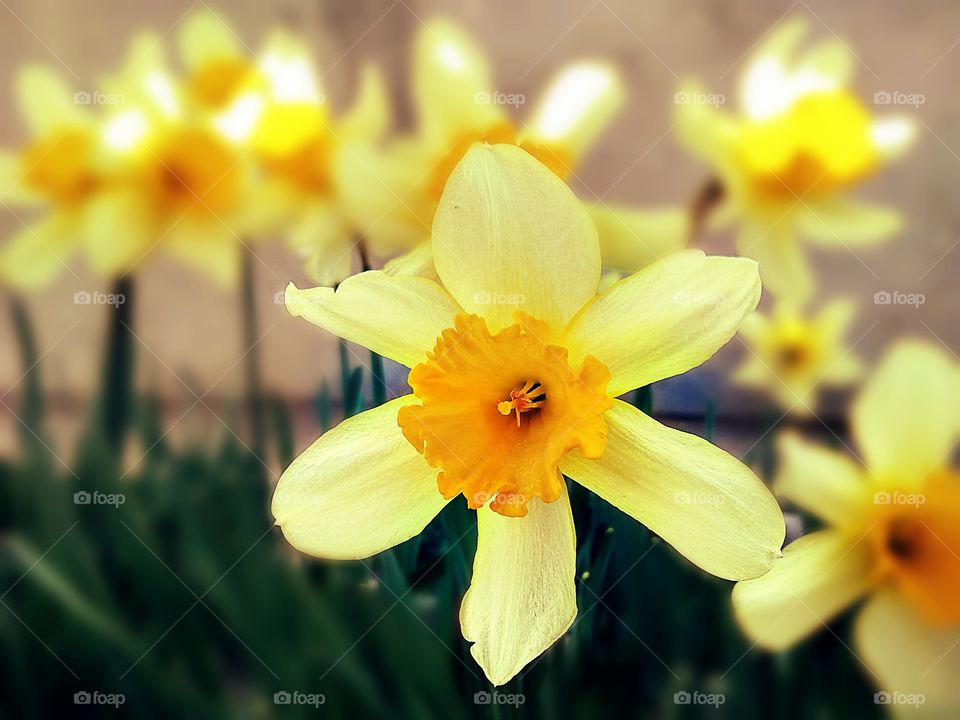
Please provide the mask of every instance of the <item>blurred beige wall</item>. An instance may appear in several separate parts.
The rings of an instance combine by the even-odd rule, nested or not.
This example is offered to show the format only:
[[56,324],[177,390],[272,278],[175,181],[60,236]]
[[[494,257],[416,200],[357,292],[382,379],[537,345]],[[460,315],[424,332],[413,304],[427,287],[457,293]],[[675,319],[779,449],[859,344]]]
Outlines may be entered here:
[[[574,2],[495,0],[443,3],[424,0],[382,1],[287,0],[280,2],[211,3],[255,49],[267,26],[287,21],[312,40],[334,105],[347,99],[360,62],[372,58],[386,66],[401,118],[407,118],[406,78],[410,40],[423,18],[441,12],[465,24],[488,50],[496,66],[498,90],[525,94],[528,108],[550,75],[567,60],[588,55],[611,58],[624,70],[630,89],[629,105],[574,181],[582,195],[620,202],[664,204],[687,202],[704,178],[705,170],[681,151],[671,136],[672,95],[680,79],[693,76],[731,101],[740,60],[773,25],[790,14],[806,15],[823,38],[835,33],[849,41],[861,60],[857,86],[867,98],[882,90],[924,94],[925,102],[917,111],[921,126],[917,149],[862,192],[862,196],[898,206],[909,219],[908,231],[886,248],[816,254],[825,292],[851,294],[864,303],[854,336],[872,328],[860,345],[869,356],[903,333],[924,336],[960,349],[957,270],[960,265],[960,98],[954,89],[960,61],[960,5],[952,0],[827,2],[666,0]],[[0,145],[15,144],[24,134],[11,95],[12,73],[26,59],[57,67],[81,89],[96,87],[96,78],[121,62],[131,31],[150,27],[172,38],[177,22],[196,2],[170,0],[160,3],[142,0],[6,0],[0,6],[0,99]],[[189,398],[180,379],[213,398],[235,396],[241,389],[238,295],[215,290],[202,277],[159,257],[140,273],[135,314],[141,377],[174,397]],[[289,281],[306,282],[298,261],[276,244],[256,247],[261,325],[265,335],[260,347],[268,387],[299,398],[315,392],[324,377],[337,377],[335,341],[304,322],[290,318],[273,297]],[[82,269],[77,279],[66,274],[53,287],[29,299],[48,389],[66,397],[85,398],[96,380],[108,308],[73,305],[75,291],[104,289]],[[0,319],[0,393],[11,389],[7,403],[16,397],[20,368],[5,301]],[[872,294],[880,289],[925,293],[927,302],[921,309],[873,305]],[[714,361],[720,367],[735,361],[744,349],[734,342]],[[708,238],[708,252],[732,253],[730,237]],[[2,226],[8,235],[19,223],[4,213]]]

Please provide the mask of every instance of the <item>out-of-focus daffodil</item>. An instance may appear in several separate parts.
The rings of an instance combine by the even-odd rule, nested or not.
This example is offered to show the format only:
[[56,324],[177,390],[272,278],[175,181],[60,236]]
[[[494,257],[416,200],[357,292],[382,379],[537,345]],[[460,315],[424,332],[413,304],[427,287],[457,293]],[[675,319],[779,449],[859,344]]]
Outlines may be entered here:
[[770,393],[783,409],[800,414],[808,414],[816,410],[818,389],[822,386],[843,386],[855,382],[863,372],[861,362],[844,342],[856,310],[855,302],[847,299],[837,299],[825,304],[816,315],[807,315],[790,302],[779,302],[770,316],[757,312],[746,318],[740,329],[750,354],[732,378],[740,384],[763,389]]
[[260,196],[252,200],[270,216],[273,227],[286,235],[290,245],[305,257],[306,269],[313,280],[324,285],[338,282],[350,274],[357,227],[351,223],[341,198],[346,189],[340,174],[340,154],[366,154],[379,142],[389,127],[391,116],[382,77],[373,67],[363,68],[354,105],[335,119],[329,109],[309,49],[295,36],[280,30],[270,33],[257,57],[250,57],[230,27],[210,10],[197,11],[185,22],[179,37],[180,55],[188,73],[188,96],[211,117],[212,126],[230,143],[257,163],[260,173]]
[[[106,185],[103,164],[104,148],[99,136],[96,120],[87,103],[89,93],[74,93],[56,73],[38,66],[26,66],[16,75],[16,97],[31,136],[22,150],[0,152],[0,199],[9,207],[23,208],[18,215],[23,226],[0,251],[0,273],[5,281],[16,287],[31,289],[45,285],[65,269],[77,250],[97,243],[95,220]],[[94,255],[94,266],[109,273],[114,267],[112,260]],[[19,215],[23,210],[31,214],[24,218]],[[38,219],[33,213],[43,213]]]
[[169,69],[159,39],[145,34],[133,41],[127,64],[116,77],[106,79],[104,86],[125,100],[103,122],[102,137],[111,152],[110,161],[114,182],[110,200],[98,215],[99,235],[106,255],[122,246],[135,255],[130,259],[136,265],[155,249],[163,249],[226,287],[234,282],[238,274],[243,245],[261,232],[259,182],[251,156],[232,145],[218,132],[209,115],[199,112],[187,99],[185,87]]
[[869,596],[856,621],[854,650],[875,675],[881,690],[925,696],[924,717],[952,717],[960,707],[960,651],[960,478],[951,464],[960,413],[960,377],[955,363],[941,349],[914,341],[902,341],[888,354],[855,402],[852,412],[852,431],[864,459],[862,468],[840,452],[813,445],[792,434],[782,436],[782,466],[775,486],[780,494],[823,520],[828,526],[788,545],[767,576],[737,584],[732,597],[742,627],[758,643],[772,649],[786,648],[813,632],[863,596]]
[[679,94],[685,101],[678,103],[678,130],[683,144],[710,163],[721,181],[726,198],[725,207],[715,218],[717,226],[732,221],[739,221],[738,252],[759,260],[764,286],[779,296],[799,303],[808,300],[814,288],[814,281],[799,243],[799,236],[825,246],[845,246],[852,250],[888,239],[901,225],[899,214],[889,209],[849,199],[845,193],[868,179],[910,144],[916,132],[913,120],[900,117],[879,118],[849,89],[855,57],[839,38],[822,42],[801,53],[798,49],[807,31],[807,22],[796,17],[773,32],[748,59],[739,90],[740,113],[732,114],[721,111],[695,86]]
[[[478,515],[478,547],[471,586],[460,610],[461,627],[475,657],[493,684],[505,683],[570,628],[576,614],[574,527],[563,474],[581,483],[645,524],[701,568],[725,578],[755,577],[770,569],[784,535],[783,519],[772,496],[750,470],[732,456],[697,437],[663,426],[615,396],[699,365],[725,343],[758,301],[761,286],[753,260],[705,256],[701,251],[678,252],[596,294],[600,273],[600,253],[596,230],[581,203],[551,171],[517,146],[475,144],[452,171],[433,224],[433,254],[439,280],[374,271],[352,276],[337,288],[287,289],[289,312],[409,367],[412,393],[352,418],[318,439],[282,474],[271,508],[288,541],[299,550],[324,558],[364,558],[417,535],[450,499],[462,493]],[[719,296],[719,303],[674,302],[678,290]]]
[[[509,143],[521,147],[550,168],[559,177],[568,181],[624,103],[625,90],[620,76],[614,67],[599,61],[577,61],[558,72],[527,121],[518,125],[510,112],[525,103],[525,96],[497,91],[485,54],[460,27],[445,20],[430,20],[415,40],[412,78],[417,125],[416,135],[394,139],[387,151],[345,156],[353,213],[377,254],[388,256],[413,250],[390,268],[402,272],[430,271],[429,244],[431,223],[445,185],[453,169],[474,142]],[[670,208],[642,211],[585,200],[599,234],[604,266],[630,273],[683,246],[689,225],[684,209]]]

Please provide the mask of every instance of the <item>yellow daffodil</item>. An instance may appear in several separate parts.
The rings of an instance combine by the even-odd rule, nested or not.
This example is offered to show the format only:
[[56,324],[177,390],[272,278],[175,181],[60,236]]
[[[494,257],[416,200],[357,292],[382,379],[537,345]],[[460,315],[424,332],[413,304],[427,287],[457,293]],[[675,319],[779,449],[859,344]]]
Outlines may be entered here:
[[105,252],[115,252],[120,245],[135,252],[131,260],[135,268],[155,249],[163,249],[226,287],[232,284],[238,276],[242,247],[261,227],[256,221],[260,209],[257,176],[251,159],[219,134],[207,115],[198,112],[186,99],[184,87],[168,67],[159,38],[144,34],[133,42],[126,66],[116,77],[107,79],[103,85],[125,100],[105,118],[102,135],[111,153],[111,165],[114,176],[113,192],[98,219]]
[[[539,103],[522,125],[515,120],[512,113],[526,103],[524,95],[497,90],[485,54],[462,29],[450,22],[436,19],[428,21],[416,37],[412,73],[413,96],[417,125],[416,135],[396,138],[384,152],[371,150],[343,157],[343,171],[350,179],[349,207],[377,254],[387,256],[412,251],[390,268],[400,272],[432,272],[429,242],[432,221],[446,181],[473,142],[508,143],[522,147],[564,180],[572,180],[585,157],[623,105],[625,92],[620,74],[608,63],[585,60],[568,65],[556,75]],[[683,245],[689,228],[685,211],[676,207],[640,211],[596,201],[584,201],[598,231],[604,266],[631,273]]]
[[92,264],[96,270],[109,274],[116,268],[115,260],[97,253],[96,219],[107,185],[104,173],[104,148],[98,133],[97,121],[89,106],[93,95],[86,92],[75,93],[56,73],[38,66],[27,66],[16,74],[16,98],[32,137],[21,150],[0,152],[0,201],[16,215],[22,226],[0,251],[0,274],[10,285],[32,290],[51,281],[66,268],[78,249],[85,247],[91,251]]
[[[615,396],[699,365],[729,340],[758,300],[761,286],[754,261],[684,251],[670,256],[596,294],[601,269],[597,232],[581,203],[553,172],[515,145],[477,143],[450,174],[433,223],[433,255],[439,280],[374,271],[352,276],[337,288],[287,289],[289,312],[409,367],[412,393],[353,417],[318,439],[286,469],[274,493],[272,511],[287,540],[299,550],[323,558],[362,559],[418,535],[450,499],[462,493],[478,517],[478,546],[471,585],[460,610],[461,627],[475,658],[493,684],[503,684],[560,637],[575,619],[575,535],[564,475],[584,485],[649,527],[699,567],[724,578],[756,577],[770,569],[785,532],[777,503],[756,476],[738,460],[700,438],[661,425]],[[677,302],[677,291],[710,298],[708,302]]]
[[861,362],[844,341],[856,311],[856,304],[848,299],[837,299],[825,304],[816,315],[808,315],[789,302],[779,302],[770,316],[757,312],[746,318],[739,331],[748,349],[748,357],[732,377],[739,384],[767,390],[784,410],[801,414],[815,412],[819,387],[849,385],[857,380],[862,372]]
[[256,161],[260,174],[260,197],[252,200],[270,214],[272,228],[285,234],[290,245],[304,256],[308,273],[319,284],[333,284],[351,274],[352,251],[357,229],[350,221],[340,196],[346,191],[339,172],[341,154],[360,153],[378,143],[390,125],[389,105],[382,77],[372,66],[363,68],[354,105],[339,118],[332,117],[307,45],[291,34],[277,30],[270,33],[260,53],[252,58],[227,24],[210,10],[195,11],[185,23],[179,37],[180,56],[187,70],[186,88],[194,103],[210,115],[214,127],[229,142]]
[[[954,362],[939,348],[913,341],[902,341],[887,355],[852,407],[852,433],[864,460],[859,466],[844,453],[820,447],[789,434],[782,437],[780,470],[775,489],[784,497],[823,520],[827,527],[792,542],[767,576],[737,584],[732,596],[739,620],[750,637],[764,647],[783,649],[812,633],[862,597],[869,596],[856,621],[853,649],[874,675],[879,688],[888,692],[925,695],[927,717],[955,716],[960,707],[960,537],[960,478],[951,464],[960,413],[960,375]],[[935,714],[948,708],[951,715]]]
[[739,91],[740,111],[736,115],[719,110],[721,96],[707,95],[694,86],[678,94],[678,127],[682,143],[711,164],[722,185],[726,198],[725,209],[717,218],[717,225],[739,221],[738,252],[759,261],[765,289],[798,303],[809,299],[815,283],[798,241],[799,236],[825,246],[844,246],[852,251],[888,239],[901,225],[897,212],[850,199],[845,193],[872,176],[909,145],[916,131],[913,121],[902,117],[877,118],[849,88],[856,58],[839,38],[819,43],[802,53],[798,50],[807,30],[807,23],[800,18],[785,22],[768,37],[748,59]]

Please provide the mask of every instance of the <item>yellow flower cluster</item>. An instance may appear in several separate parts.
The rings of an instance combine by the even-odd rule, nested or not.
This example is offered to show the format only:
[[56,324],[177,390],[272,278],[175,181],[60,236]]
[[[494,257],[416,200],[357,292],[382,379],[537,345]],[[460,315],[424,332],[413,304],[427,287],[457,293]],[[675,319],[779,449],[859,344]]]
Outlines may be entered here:
[[[785,410],[813,415],[820,386],[853,384],[863,373],[862,361],[844,346],[857,307],[850,299],[832,299],[809,311],[817,286],[799,241],[860,248],[888,238],[902,225],[896,212],[846,197],[910,144],[914,124],[903,118],[875,118],[851,90],[852,54],[837,40],[800,51],[805,23],[787,20],[747,59],[737,112],[722,111],[694,84],[677,93],[681,141],[712,166],[712,197],[705,207],[636,210],[577,198],[568,182],[625,101],[624,79],[612,64],[588,59],[562,68],[522,123],[515,115],[526,98],[498,90],[485,55],[457,25],[432,19],[416,33],[412,61],[413,129],[398,132],[378,70],[365,67],[351,108],[333,113],[306,44],[288,32],[271,32],[258,52],[249,51],[219,16],[205,9],[190,16],[177,33],[174,64],[158,36],[138,37],[123,68],[93,93],[76,93],[49,70],[27,66],[17,76],[18,101],[32,138],[19,151],[0,154],[0,191],[8,202],[40,214],[0,250],[0,272],[9,283],[28,288],[48,284],[79,251],[98,274],[124,276],[161,248],[226,285],[234,280],[244,244],[283,235],[319,287],[285,291],[289,313],[409,368],[409,393],[343,422],[315,441],[281,474],[271,511],[290,545],[324,559],[363,559],[413,537],[459,495],[477,513],[478,547],[459,622],[474,656],[492,683],[506,683],[566,632],[576,618],[576,538],[566,479],[579,483],[646,526],[704,571],[738,582],[732,598],[742,627],[759,645],[787,648],[864,595],[870,598],[858,617],[856,646],[886,689],[922,689],[937,707],[960,708],[955,659],[941,661],[960,640],[960,493],[951,457],[960,429],[960,370],[942,351],[917,342],[896,345],[858,396],[851,429],[862,460],[782,434],[777,493],[827,524],[782,549],[786,529],[778,502],[750,467],[699,437],[663,425],[617,397],[697,367],[740,332],[750,355],[733,380],[770,391]],[[683,247],[705,218],[711,227],[736,224],[739,257],[714,257]],[[762,282],[777,301],[770,315],[756,313]],[[354,246],[362,241],[363,272],[354,274]],[[371,271],[367,249],[386,266]]]

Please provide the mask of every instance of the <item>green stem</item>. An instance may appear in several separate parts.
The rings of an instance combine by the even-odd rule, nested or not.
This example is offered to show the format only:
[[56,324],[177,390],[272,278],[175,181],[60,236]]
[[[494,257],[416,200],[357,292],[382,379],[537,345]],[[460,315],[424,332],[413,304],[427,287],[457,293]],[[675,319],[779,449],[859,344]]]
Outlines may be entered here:
[[134,349],[133,344],[134,282],[132,278],[126,276],[116,279],[112,293],[117,303],[111,306],[106,355],[104,359],[102,387],[101,409],[102,431],[108,444],[115,452],[120,450],[130,422],[133,400]]
[[256,457],[262,459],[264,454],[264,409],[259,352],[258,347],[259,334],[255,300],[254,255],[247,247],[243,253],[242,274],[242,316],[245,354],[244,359],[247,390],[247,402],[249,421],[251,449]]
[[20,351],[23,373],[22,381],[24,389],[23,401],[21,411],[23,448],[35,447],[42,434],[43,401],[38,363],[39,363],[35,339],[26,307],[21,298],[13,297],[11,302],[12,320]]
[[[383,358],[377,353],[371,351],[370,356],[371,365],[370,369],[371,373],[372,398],[373,406],[376,407],[386,403],[387,399],[387,384],[386,386]],[[360,256],[362,271],[367,273],[371,268],[369,258],[364,241],[361,237],[357,243],[358,251]]]

